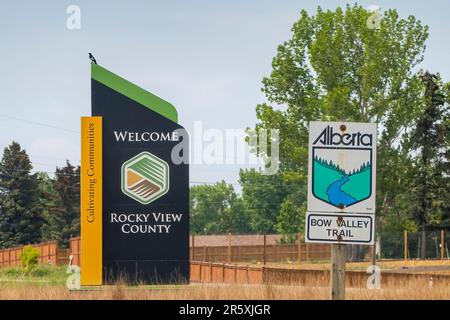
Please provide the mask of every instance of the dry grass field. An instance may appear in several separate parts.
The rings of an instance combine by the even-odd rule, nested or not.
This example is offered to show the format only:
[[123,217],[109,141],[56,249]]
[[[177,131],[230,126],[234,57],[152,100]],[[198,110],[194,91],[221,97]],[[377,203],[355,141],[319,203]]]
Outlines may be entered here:
[[[128,300],[143,300],[150,299],[154,300],[179,299],[211,300],[222,299],[228,300],[241,299],[255,299],[259,300],[286,299],[304,300],[315,299],[329,299],[330,293],[328,287],[312,279],[308,286],[288,285],[248,285],[226,284],[203,284],[193,283],[189,285],[179,286],[170,285],[166,286],[127,286],[122,284],[71,291],[66,288],[67,273],[64,267],[39,267],[28,276],[24,277],[19,269],[0,269],[0,300],[17,299],[35,299],[39,300],[56,299],[92,300],[101,299]],[[446,300],[450,299],[450,286],[435,282],[432,286],[428,282],[412,281],[396,282],[383,281],[381,289],[351,288],[346,288],[346,299],[355,300],[394,300],[399,299],[414,300],[427,299]],[[450,267],[450,261],[386,261],[378,263],[383,270],[401,270],[408,272],[417,268],[445,268]],[[272,266],[311,269],[326,269],[330,267],[328,263],[297,264],[269,264]],[[350,270],[364,270],[370,263],[348,263],[346,267]],[[449,271],[429,271],[430,275]]]
[[[95,300],[100,299],[127,300],[145,300],[149,299],[156,300],[181,300],[185,299],[204,300],[210,300],[223,299],[227,300],[242,299],[257,299],[265,300],[282,299],[292,300],[329,299],[329,289],[325,287],[272,286],[214,285],[191,285],[175,287],[171,286],[147,287],[128,287],[121,285],[104,287],[78,291],[68,291],[64,285],[56,285],[21,283],[17,284],[4,283],[0,285],[0,299],[36,299],[40,300],[55,299]],[[386,300],[404,299],[411,300],[430,299],[437,300],[450,299],[450,287],[417,287],[406,284],[401,288],[379,289],[375,290],[361,289],[346,289],[346,299],[357,300],[374,300],[379,299]]]

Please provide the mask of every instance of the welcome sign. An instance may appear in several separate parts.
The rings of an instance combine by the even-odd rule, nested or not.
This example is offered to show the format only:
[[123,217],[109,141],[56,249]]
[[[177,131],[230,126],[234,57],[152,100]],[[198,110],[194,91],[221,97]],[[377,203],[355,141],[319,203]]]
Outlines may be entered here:
[[[183,127],[177,123],[177,111],[171,104],[129,82],[94,63],[91,70],[92,117],[82,117],[82,153],[87,154],[82,159],[82,232],[81,285],[95,285],[124,279],[128,282],[149,283],[184,283],[189,281],[189,165],[183,161],[188,153],[188,137]],[[92,134],[97,137],[92,146],[96,153],[89,151],[89,123],[95,121],[96,129]],[[98,175],[95,183],[90,180],[88,172],[92,164]],[[89,213],[90,201],[98,203],[94,214]]]

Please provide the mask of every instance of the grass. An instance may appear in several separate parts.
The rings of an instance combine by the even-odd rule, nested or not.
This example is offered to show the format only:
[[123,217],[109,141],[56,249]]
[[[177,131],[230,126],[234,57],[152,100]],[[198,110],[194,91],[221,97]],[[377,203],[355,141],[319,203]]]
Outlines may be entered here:
[[65,266],[54,267],[46,265],[39,265],[32,269],[28,275],[24,275],[21,268],[16,268],[12,267],[0,269],[0,283],[6,283],[15,282],[42,284],[57,285],[61,285],[65,284],[67,277],[66,271],[67,267]]
[[[296,300],[320,300],[329,299],[329,289],[325,287],[314,287],[259,285],[187,285],[181,288],[171,288],[165,289],[148,287],[129,287],[122,285],[104,287],[100,290],[69,291],[62,285],[39,285],[31,283],[16,283],[15,285],[0,283],[0,299],[36,299],[43,300],[48,299],[101,300],[191,300],[215,300],[219,299],[230,300],[240,299],[271,300],[277,299]],[[417,287],[406,284],[402,288],[370,290],[366,289],[346,289],[346,298],[350,300],[384,300],[401,299],[405,300],[436,299],[445,300],[450,299],[450,289],[444,286],[440,287]]]
[[[43,300],[50,299],[101,300],[105,299],[120,300],[158,300],[177,299],[211,300],[222,299],[226,300],[245,299],[265,300],[280,299],[294,300],[329,299],[329,288],[319,281],[312,280],[308,286],[288,285],[250,285],[228,284],[201,284],[179,285],[154,285],[128,286],[121,284],[98,287],[83,288],[82,290],[71,291],[67,289],[65,284],[68,276],[65,267],[37,266],[29,275],[24,276],[20,268],[8,268],[0,269],[0,299],[33,299]],[[365,288],[346,288],[346,299],[354,300],[401,299],[411,300],[432,299],[450,299],[450,287],[437,283],[430,287],[427,283],[405,280],[401,285],[385,283],[381,289],[370,290]],[[450,261],[384,261],[382,265],[386,268],[402,267],[406,264],[410,266],[450,265]],[[326,266],[330,267],[328,263],[316,263],[314,264],[302,264],[301,267],[318,269]],[[351,265],[351,267],[366,268],[361,265]],[[286,263],[281,265],[286,268]],[[295,267],[299,265],[289,265]]]

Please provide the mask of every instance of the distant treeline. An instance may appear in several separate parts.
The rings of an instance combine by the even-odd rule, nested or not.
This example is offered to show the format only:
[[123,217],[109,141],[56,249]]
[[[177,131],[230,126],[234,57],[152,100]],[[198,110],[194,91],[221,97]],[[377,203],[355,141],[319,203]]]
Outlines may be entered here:
[[354,169],[348,172],[347,172],[343,169],[337,164],[336,164],[331,160],[322,159],[322,158],[315,155],[314,160],[323,166],[327,167],[336,171],[340,173],[345,176],[348,176],[356,174],[364,171],[370,168],[370,162],[363,163],[358,169]]

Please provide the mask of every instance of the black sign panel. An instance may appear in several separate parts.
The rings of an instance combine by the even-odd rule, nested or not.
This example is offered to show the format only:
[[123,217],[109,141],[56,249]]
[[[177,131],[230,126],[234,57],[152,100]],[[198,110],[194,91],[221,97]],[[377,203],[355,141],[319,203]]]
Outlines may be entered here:
[[[189,281],[189,167],[187,163],[175,164],[171,157],[173,147],[181,144],[185,147],[182,152],[188,153],[186,137],[181,136],[177,130],[185,130],[179,124],[131,98],[126,94],[126,90],[120,92],[112,88],[107,81],[97,81],[93,75],[92,82],[92,115],[103,117],[103,283],[111,283],[121,280],[133,283],[185,283]],[[120,86],[117,81],[112,83]]]

